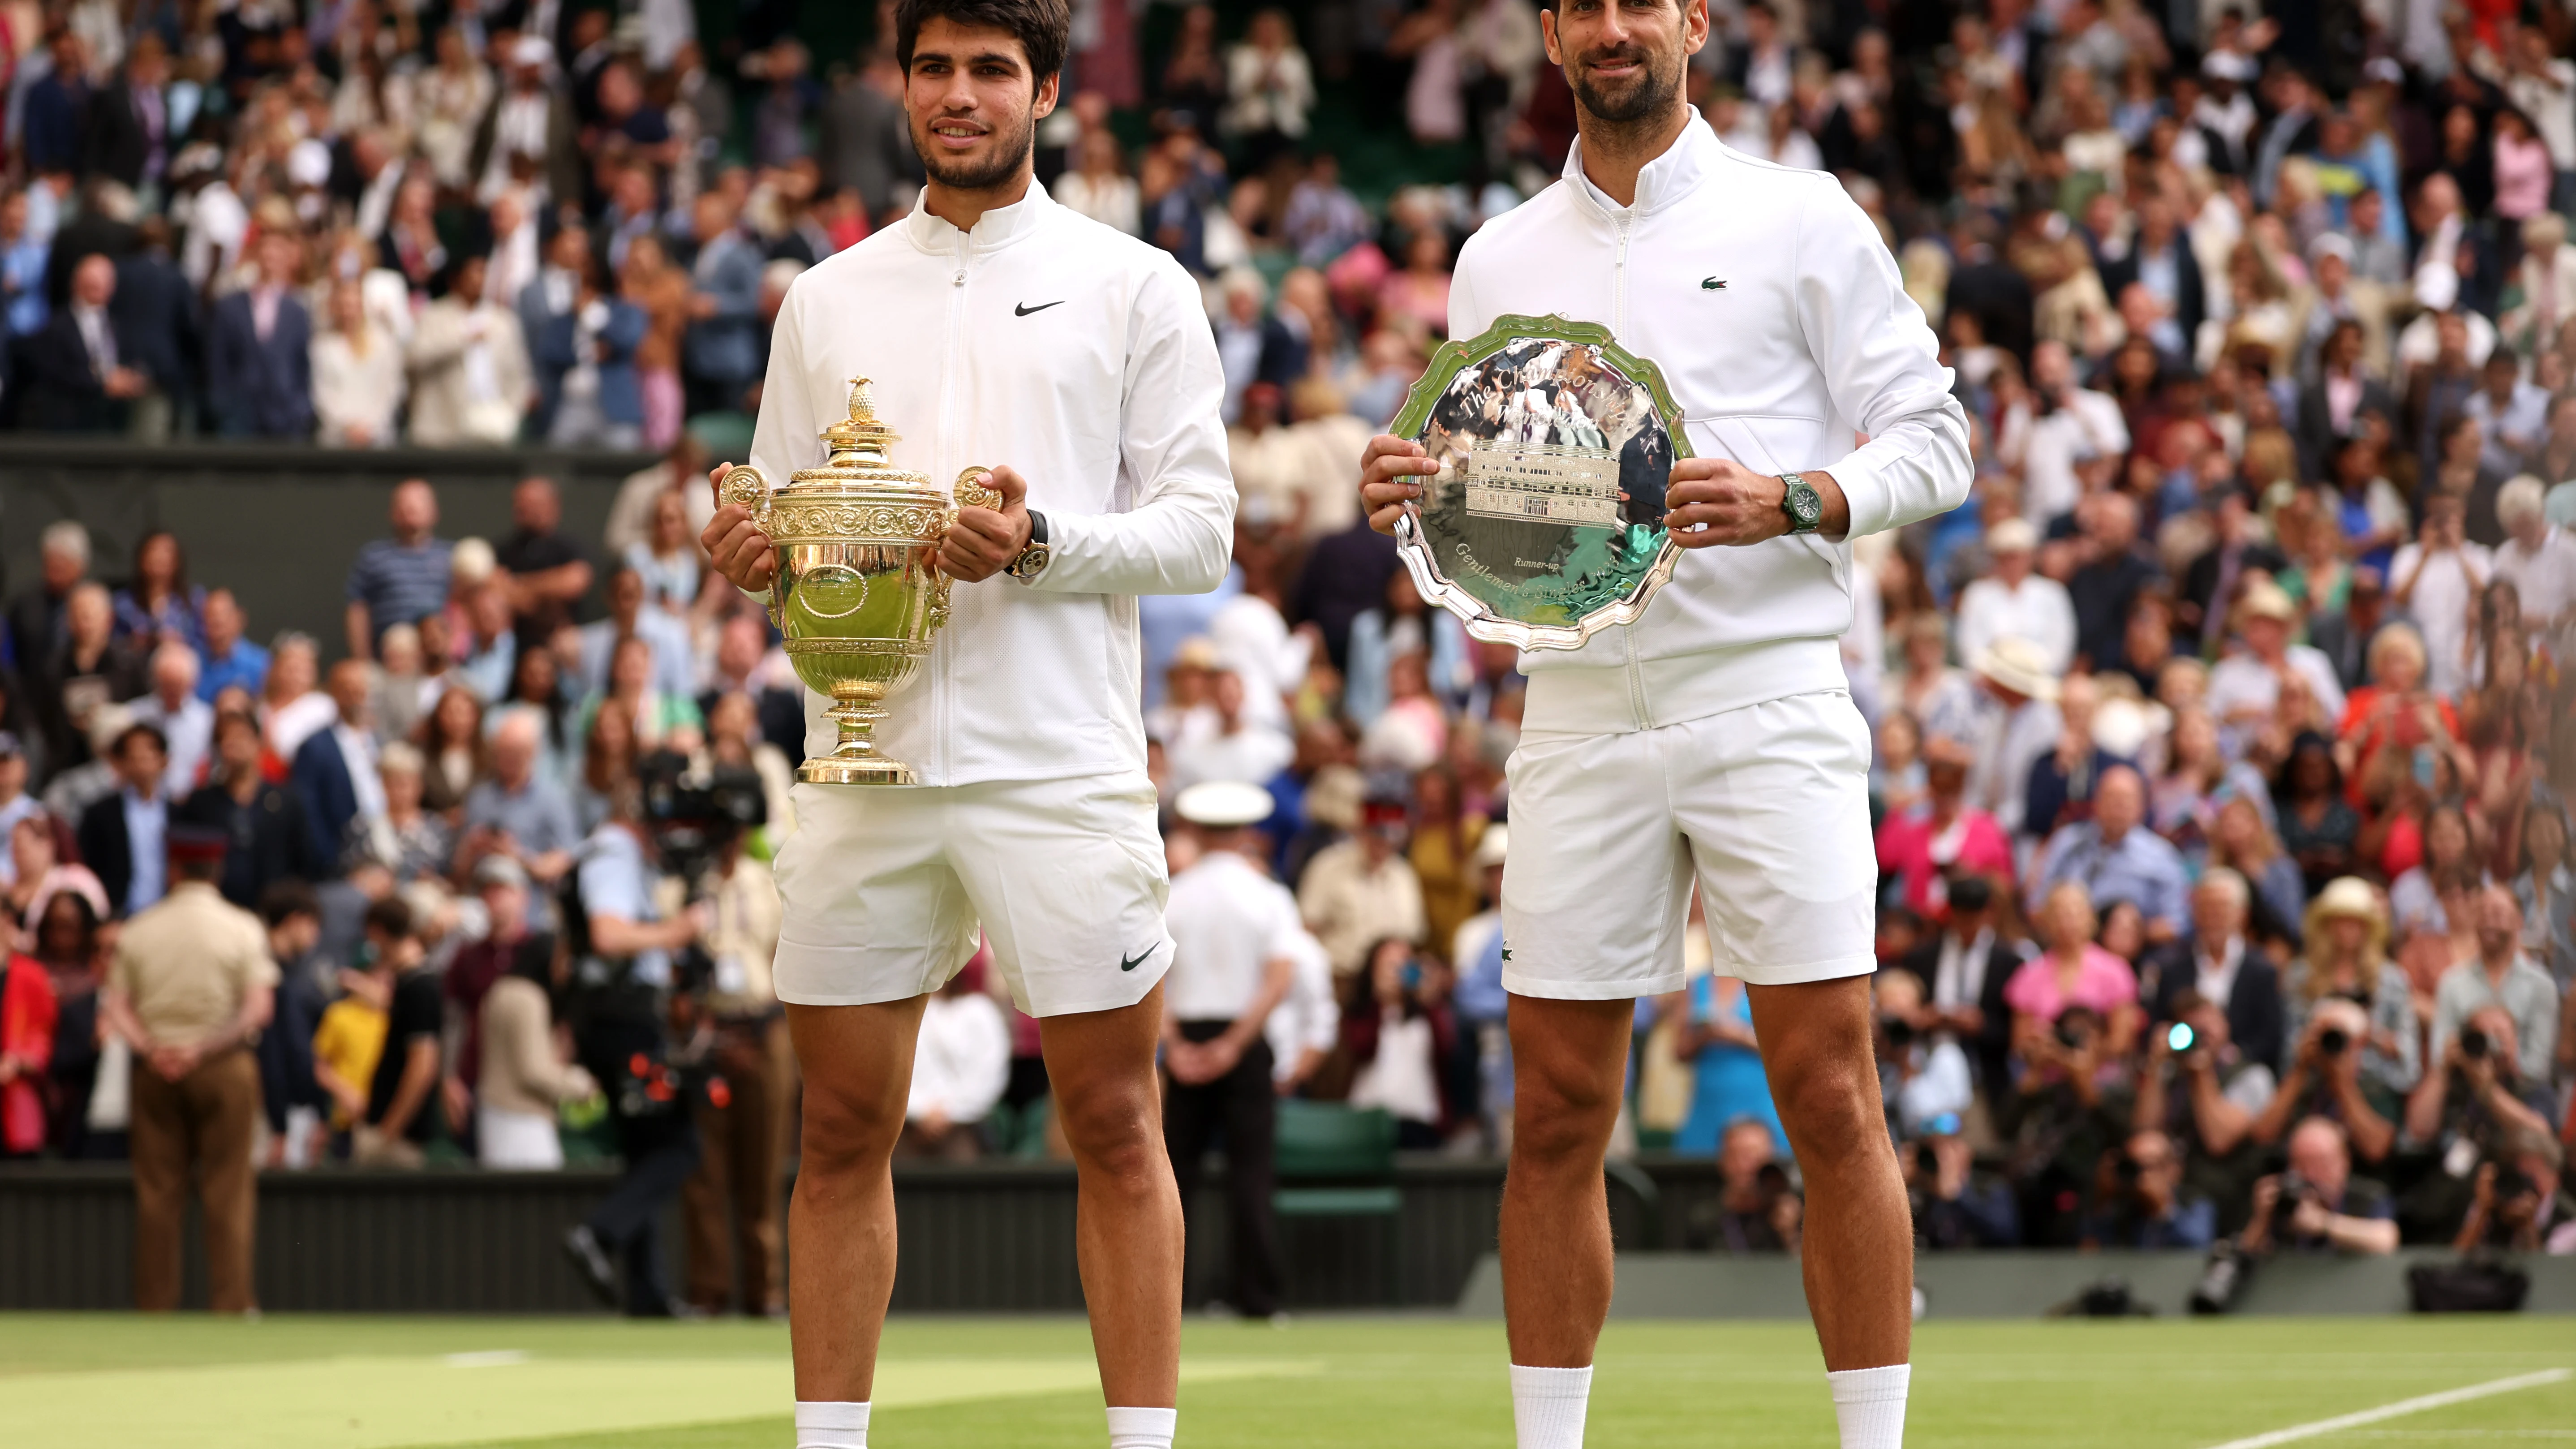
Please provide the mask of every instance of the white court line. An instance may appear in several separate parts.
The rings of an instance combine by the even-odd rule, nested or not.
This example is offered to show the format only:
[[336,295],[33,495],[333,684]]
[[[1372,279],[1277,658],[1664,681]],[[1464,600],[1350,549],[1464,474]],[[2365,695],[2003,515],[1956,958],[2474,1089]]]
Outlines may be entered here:
[[2555,1368],[2412,1398],[2345,1415],[2282,1429],[2217,1445],[2213,1449],[2263,1449],[2459,1403],[2564,1381],[2576,1374],[2576,1370]]
[[525,1351],[505,1349],[484,1351],[453,1353],[443,1356],[446,1366],[460,1368],[480,1368],[510,1366],[526,1362],[530,1356]]

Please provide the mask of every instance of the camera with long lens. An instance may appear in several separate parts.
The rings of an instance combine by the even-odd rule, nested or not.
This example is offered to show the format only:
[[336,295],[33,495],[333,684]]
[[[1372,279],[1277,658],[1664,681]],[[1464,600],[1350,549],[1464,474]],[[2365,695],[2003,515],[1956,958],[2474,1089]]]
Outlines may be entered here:
[[2466,1027],[2461,1030],[2458,1038],[2461,1056],[2473,1061],[2485,1058],[2491,1050],[2491,1042],[2486,1032],[2479,1027]]
[[2328,1027],[2320,1031],[2318,1038],[2318,1046],[2321,1053],[2329,1057],[2338,1057],[2348,1050],[2351,1044],[2350,1034],[2341,1027]]

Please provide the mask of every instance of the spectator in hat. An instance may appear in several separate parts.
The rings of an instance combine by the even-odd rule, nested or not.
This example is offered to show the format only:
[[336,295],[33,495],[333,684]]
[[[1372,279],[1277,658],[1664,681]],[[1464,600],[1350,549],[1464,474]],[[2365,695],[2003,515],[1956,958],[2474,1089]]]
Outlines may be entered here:
[[2037,646],[2049,672],[2061,674],[2071,665],[2075,649],[2076,620],[2065,586],[2034,571],[2039,538],[2037,528],[2022,518],[2008,517],[1987,530],[1986,541],[1992,572],[1971,582],[1959,598],[1956,640],[1963,657],[1976,658],[2005,636],[2025,639]]
[[[167,790],[168,747],[163,733],[151,724],[131,723],[117,734],[108,759],[118,788],[88,806],[79,819],[78,838],[82,859],[96,872],[117,914],[130,916],[160,901],[168,889],[168,843],[170,808]],[[214,858],[219,872],[220,849]]]
[[1416,943],[1423,941],[1427,925],[1421,888],[1404,850],[1409,836],[1407,804],[1400,794],[1374,790],[1364,805],[1359,830],[1352,836],[1320,849],[1307,863],[1296,892],[1304,919],[1331,957],[1337,982],[1360,973],[1373,943],[1389,938]]
[[2322,726],[2343,717],[2346,697],[2331,660],[2313,646],[2290,642],[2301,617],[2296,601],[2269,579],[2257,579],[2246,590],[2236,609],[2237,632],[2246,648],[2223,659],[2210,672],[2206,705],[2238,747],[2229,753],[2240,753],[2245,734],[2274,720],[2284,681],[2294,676],[2304,684]]
[[578,123],[567,87],[549,83],[555,64],[554,46],[540,35],[522,34],[498,60],[507,68],[502,94],[483,112],[467,158],[467,174],[474,179],[477,199],[488,204],[509,187],[517,167],[526,165],[542,178],[550,195],[565,202],[583,195]]
[[257,1202],[251,1145],[261,1101],[259,1070],[248,1044],[270,1019],[278,975],[260,919],[225,902],[213,887],[225,852],[222,835],[185,826],[170,833],[163,867],[175,881],[168,897],[137,912],[120,933],[101,1005],[108,1027],[132,1046],[131,1141],[136,1208],[135,1296],[138,1309],[174,1310],[181,1292],[181,1235],[192,1181],[202,1208],[210,1308],[220,1314],[241,1314],[255,1310],[252,1262]]
[[1966,790],[1966,804],[1990,815],[2007,834],[2019,833],[2023,825],[2032,765],[2057,744],[2063,723],[2057,704],[2061,684],[2035,643],[2008,635],[1969,660],[1979,686],[1975,708],[1961,724],[1972,759]]
[[1205,853],[1175,878],[1166,920],[1175,946],[1165,989],[1164,1057],[1169,1078],[1164,1105],[1165,1136],[1186,1214],[1206,1155],[1221,1129],[1227,1152],[1232,1280],[1221,1296],[1246,1317],[1263,1318],[1278,1310],[1283,1275],[1270,1199],[1277,1110],[1267,1020],[1293,985],[1303,929],[1295,899],[1256,863],[1262,842],[1249,830],[1270,815],[1274,803],[1259,785],[1213,780],[1182,791],[1174,809],[1198,834]]

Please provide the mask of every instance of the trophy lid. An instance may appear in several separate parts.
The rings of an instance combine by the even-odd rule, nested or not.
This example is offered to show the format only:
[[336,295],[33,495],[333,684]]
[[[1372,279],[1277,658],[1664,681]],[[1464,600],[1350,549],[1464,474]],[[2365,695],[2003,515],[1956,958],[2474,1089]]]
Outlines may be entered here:
[[847,418],[825,427],[818,436],[831,451],[827,467],[889,467],[892,445],[900,439],[891,426],[878,417],[874,404],[871,378],[851,378]]

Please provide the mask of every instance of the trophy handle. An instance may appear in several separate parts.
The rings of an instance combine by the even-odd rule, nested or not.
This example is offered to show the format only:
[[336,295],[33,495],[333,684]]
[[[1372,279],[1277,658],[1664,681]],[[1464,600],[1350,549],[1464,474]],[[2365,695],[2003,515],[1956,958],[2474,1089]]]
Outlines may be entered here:
[[725,473],[719,485],[719,503],[739,505],[752,515],[754,523],[766,530],[773,502],[773,492],[767,479],[753,466],[747,464],[734,466]]
[[991,509],[999,509],[1002,505],[1002,494],[987,481],[992,470],[982,465],[973,465],[959,474],[952,490],[958,506]]

